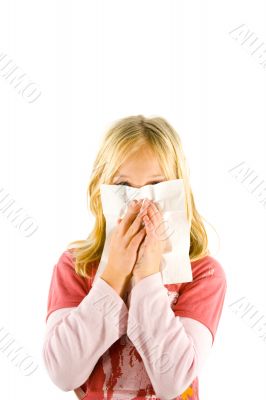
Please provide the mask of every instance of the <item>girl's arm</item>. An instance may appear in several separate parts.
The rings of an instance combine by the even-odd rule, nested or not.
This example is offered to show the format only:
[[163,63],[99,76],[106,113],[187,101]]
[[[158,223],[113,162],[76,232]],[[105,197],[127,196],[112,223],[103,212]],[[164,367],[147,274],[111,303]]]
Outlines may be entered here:
[[99,277],[95,282],[89,292],[80,303],[77,307],[61,308],[52,312],[48,318],[44,343],[43,348],[43,357],[46,368],[51,379],[58,387],[65,391],[69,391],[79,387],[87,380],[98,360],[106,350],[126,332],[127,326],[128,310],[123,300],[119,295],[109,284]]
[[[211,349],[213,342],[214,323],[200,323],[211,318],[218,322],[225,289],[225,282],[223,277],[202,278],[199,284],[196,280],[190,284],[195,295],[189,296],[186,292],[187,302],[183,302],[181,294],[180,305],[174,306],[181,311],[174,312],[171,308],[167,291],[163,285],[160,271],[142,279],[133,287],[129,298],[128,325],[127,334],[141,356],[155,392],[157,396],[163,400],[167,400],[175,398],[183,393],[193,381],[200,371]],[[194,292],[198,287],[204,290],[201,292]],[[200,311],[202,306],[205,314]],[[208,329],[209,324],[212,330]]]

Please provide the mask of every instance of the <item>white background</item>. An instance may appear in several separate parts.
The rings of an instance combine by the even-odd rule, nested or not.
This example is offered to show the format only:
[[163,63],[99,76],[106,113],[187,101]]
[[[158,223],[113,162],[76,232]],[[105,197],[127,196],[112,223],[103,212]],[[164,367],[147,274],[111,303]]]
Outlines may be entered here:
[[1,259],[0,301],[1,307],[1,325],[32,358],[39,368],[28,377],[0,351],[1,385],[1,398],[8,400],[23,399],[58,399],[76,398],[74,392],[63,392],[51,382],[43,365],[41,351],[45,327],[47,295],[53,267],[69,241],[86,238],[93,223],[86,201],[86,193],[93,162],[102,136],[109,125],[116,119],[133,114],[159,115],[167,119],[179,133],[190,168],[191,183],[198,211],[216,229],[219,238],[208,224],[212,255],[219,260],[227,275],[228,287],[224,308],[211,356],[199,377],[200,400],[249,399],[265,398],[266,341],[259,337],[259,331],[250,327],[240,313],[236,313],[232,303],[243,297],[263,317],[261,323],[266,321],[265,274],[265,230],[266,208],[247,184],[229,170],[242,163],[257,176],[257,182],[266,180],[265,149],[266,71],[254,53],[230,32],[242,24],[257,37],[257,44],[266,42],[265,1],[233,1],[118,0],[76,1],[60,0],[32,1],[2,0],[0,4],[0,51],[20,67],[41,90],[41,96],[31,104],[0,75],[1,139],[0,148],[0,188],[36,221],[39,229],[28,238],[0,211]]

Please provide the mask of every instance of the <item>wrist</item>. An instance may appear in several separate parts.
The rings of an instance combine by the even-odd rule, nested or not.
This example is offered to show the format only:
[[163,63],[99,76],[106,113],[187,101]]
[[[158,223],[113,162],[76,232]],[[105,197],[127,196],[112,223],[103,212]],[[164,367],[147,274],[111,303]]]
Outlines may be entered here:
[[140,276],[137,276],[133,275],[134,279],[134,283],[136,284],[140,281],[144,279],[146,277],[151,275],[153,273],[150,273],[148,274]]
[[126,290],[127,285],[129,281],[129,278],[122,275],[114,272],[114,270],[110,271],[106,270],[100,275],[100,279],[101,278],[106,282],[118,293],[120,297],[123,297]]
[[132,277],[132,273],[128,274],[130,275],[126,275],[126,274],[121,272],[121,270],[118,270],[113,266],[109,264],[107,264],[105,269],[101,275],[103,275],[109,278],[111,278],[117,281],[118,282],[123,282],[128,280]]

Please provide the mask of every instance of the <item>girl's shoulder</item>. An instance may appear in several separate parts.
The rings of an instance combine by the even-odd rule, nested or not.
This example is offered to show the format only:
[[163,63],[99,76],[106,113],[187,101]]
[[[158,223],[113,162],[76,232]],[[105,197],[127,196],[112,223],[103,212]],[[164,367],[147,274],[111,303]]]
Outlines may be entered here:
[[224,269],[220,262],[214,257],[209,255],[207,255],[202,258],[198,260],[192,261],[191,262],[192,273],[193,277],[193,281],[196,280],[201,279],[201,278],[210,276],[222,278],[222,279],[226,280],[226,274]]

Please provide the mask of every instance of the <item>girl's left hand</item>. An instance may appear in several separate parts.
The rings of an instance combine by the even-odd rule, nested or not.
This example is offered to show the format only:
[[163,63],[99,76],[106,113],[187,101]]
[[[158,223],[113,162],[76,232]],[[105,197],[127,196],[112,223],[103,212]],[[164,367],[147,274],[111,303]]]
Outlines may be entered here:
[[140,214],[142,217],[146,230],[146,235],[144,240],[139,247],[138,252],[137,259],[133,268],[132,273],[134,277],[136,283],[143,278],[149,275],[159,272],[160,270],[161,257],[167,245],[167,242],[159,232],[163,232],[164,228],[163,223],[163,218],[161,213],[157,207],[152,200],[146,200],[147,203],[145,208]]

